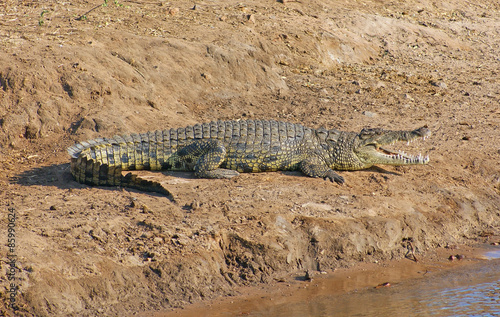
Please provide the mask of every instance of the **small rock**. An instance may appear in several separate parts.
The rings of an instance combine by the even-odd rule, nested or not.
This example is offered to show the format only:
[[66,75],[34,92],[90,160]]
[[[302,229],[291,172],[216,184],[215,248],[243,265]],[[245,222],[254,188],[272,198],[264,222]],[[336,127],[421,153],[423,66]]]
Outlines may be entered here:
[[190,242],[190,238],[183,234],[177,234],[172,237],[171,242],[175,245],[188,245]]
[[445,83],[441,81],[430,81],[430,84],[437,87],[444,89],[447,89],[447,87],[446,83]]
[[309,208],[318,211],[325,211],[327,212],[332,210],[333,208],[333,207],[327,204],[323,204],[311,202],[303,203],[301,207],[305,208]]
[[167,14],[173,16],[177,15],[179,13],[180,9],[176,7],[175,8],[171,8],[167,9]]
[[196,200],[193,200],[193,202],[191,202],[190,206],[189,206],[192,211],[193,209],[193,211],[199,208],[200,207],[200,203]]
[[370,118],[377,117],[378,115],[377,113],[368,111],[364,111],[363,114],[368,117]]
[[313,276],[314,274],[311,270],[307,270],[305,273],[305,277],[304,277],[306,281],[311,281],[313,280]]
[[141,207],[142,213],[152,213],[151,209],[146,205],[144,203]]
[[97,228],[89,231],[89,236],[90,234],[91,238],[99,242],[106,242],[106,234],[101,228]]
[[138,207],[137,198],[133,197],[131,198],[130,199],[130,204],[131,205],[127,206],[133,208]]
[[207,80],[210,81],[212,78],[212,76],[208,73],[202,73],[201,76]]
[[457,260],[461,260],[465,258],[465,255],[459,254],[455,254],[457,255],[450,255],[448,259],[448,260],[452,261]]
[[409,100],[414,101],[414,98],[410,95],[406,93],[406,94],[403,95],[404,98]]
[[255,16],[254,14],[251,14],[247,16],[247,17],[249,23],[253,23],[254,25],[255,21],[256,23]]
[[384,282],[386,283],[382,283],[376,286],[375,288],[389,287],[392,285],[388,282]]

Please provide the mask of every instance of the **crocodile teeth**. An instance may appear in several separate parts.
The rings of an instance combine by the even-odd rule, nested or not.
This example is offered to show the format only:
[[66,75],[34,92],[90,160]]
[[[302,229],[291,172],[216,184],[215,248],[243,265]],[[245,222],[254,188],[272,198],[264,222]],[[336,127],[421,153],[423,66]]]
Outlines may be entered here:
[[429,160],[429,156],[423,156],[420,152],[419,154],[414,156],[408,154],[403,151],[400,152],[389,156],[396,160],[400,160],[406,163],[411,164],[424,164],[428,162]]

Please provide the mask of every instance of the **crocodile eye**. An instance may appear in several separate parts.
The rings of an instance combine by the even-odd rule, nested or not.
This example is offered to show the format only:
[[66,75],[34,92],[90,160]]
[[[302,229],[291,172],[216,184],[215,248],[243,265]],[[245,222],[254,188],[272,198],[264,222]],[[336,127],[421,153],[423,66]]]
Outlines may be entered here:
[[362,138],[360,139],[366,139],[373,136],[374,135],[378,133],[374,130],[376,129],[366,129],[366,128],[360,131],[362,132],[358,135]]
[[364,128],[360,133],[360,137],[363,139],[368,138],[381,133],[382,131],[381,129],[375,128]]

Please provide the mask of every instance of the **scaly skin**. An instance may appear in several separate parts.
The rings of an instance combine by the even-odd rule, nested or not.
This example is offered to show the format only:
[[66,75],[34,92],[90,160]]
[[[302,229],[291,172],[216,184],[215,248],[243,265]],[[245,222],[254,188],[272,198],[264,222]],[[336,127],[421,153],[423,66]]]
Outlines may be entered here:
[[67,150],[71,156],[71,172],[78,182],[93,185],[123,186],[167,193],[159,184],[146,181],[129,174],[123,177],[121,171],[146,169],[155,170],[193,171],[198,178],[230,178],[236,176],[241,172],[262,172],[284,170],[299,170],[309,177],[319,177],[340,183],[345,180],[333,170],[359,170],[368,168],[376,164],[393,165],[402,165],[425,164],[429,161],[428,157],[412,156],[402,153],[393,152],[381,147],[399,141],[411,141],[417,138],[426,138],[432,133],[425,127],[410,131],[391,131],[379,129],[364,129],[359,133],[320,129],[313,129],[297,124],[268,120],[249,120],[245,121],[219,121],[174,129],[91,140],[74,145]]

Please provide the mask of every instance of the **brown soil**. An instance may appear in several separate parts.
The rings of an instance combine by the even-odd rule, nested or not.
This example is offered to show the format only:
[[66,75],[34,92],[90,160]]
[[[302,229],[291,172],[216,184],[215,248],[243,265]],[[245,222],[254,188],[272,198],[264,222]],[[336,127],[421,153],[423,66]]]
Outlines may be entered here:
[[[122,1],[79,0],[70,2],[6,0],[0,4],[0,196],[3,214],[15,209],[15,284],[19,287],[15,304],[19,314],[42,316],[66,315],[75,316],[114,315],[169,309],[235,293],[236,287],[266,283],[306,270],[327,271],[357,263],[403,258],[412,245],[417,255],[440,246],[488,241],[491,235],[500,233],[500,85],[500,4],[495,0],[404,1],[257,1],[247,4],[230,1]],[[342,186],[292,173],[245,174],[233,180],[195,179],[190,173],[137,173],[161,182],[174,195],[174,202],[160,195],[115,188],[91,188],[72,181],[66,148],[78,141],[95,137],[168,128],[219,119],[268,118],[301,123],[308,126],[358,131],[366,126],[408,130],[427,124],[434,135],[424,143],[412,143],[408,151],[428,153],[432,160],[428,166],[375,168],[367,171],[342,173],[348,184]],[[10,271],[7,243],[8,217],[1,217],[2,271]],[[9,275],[1,275],[3,312],[9,312]]]

